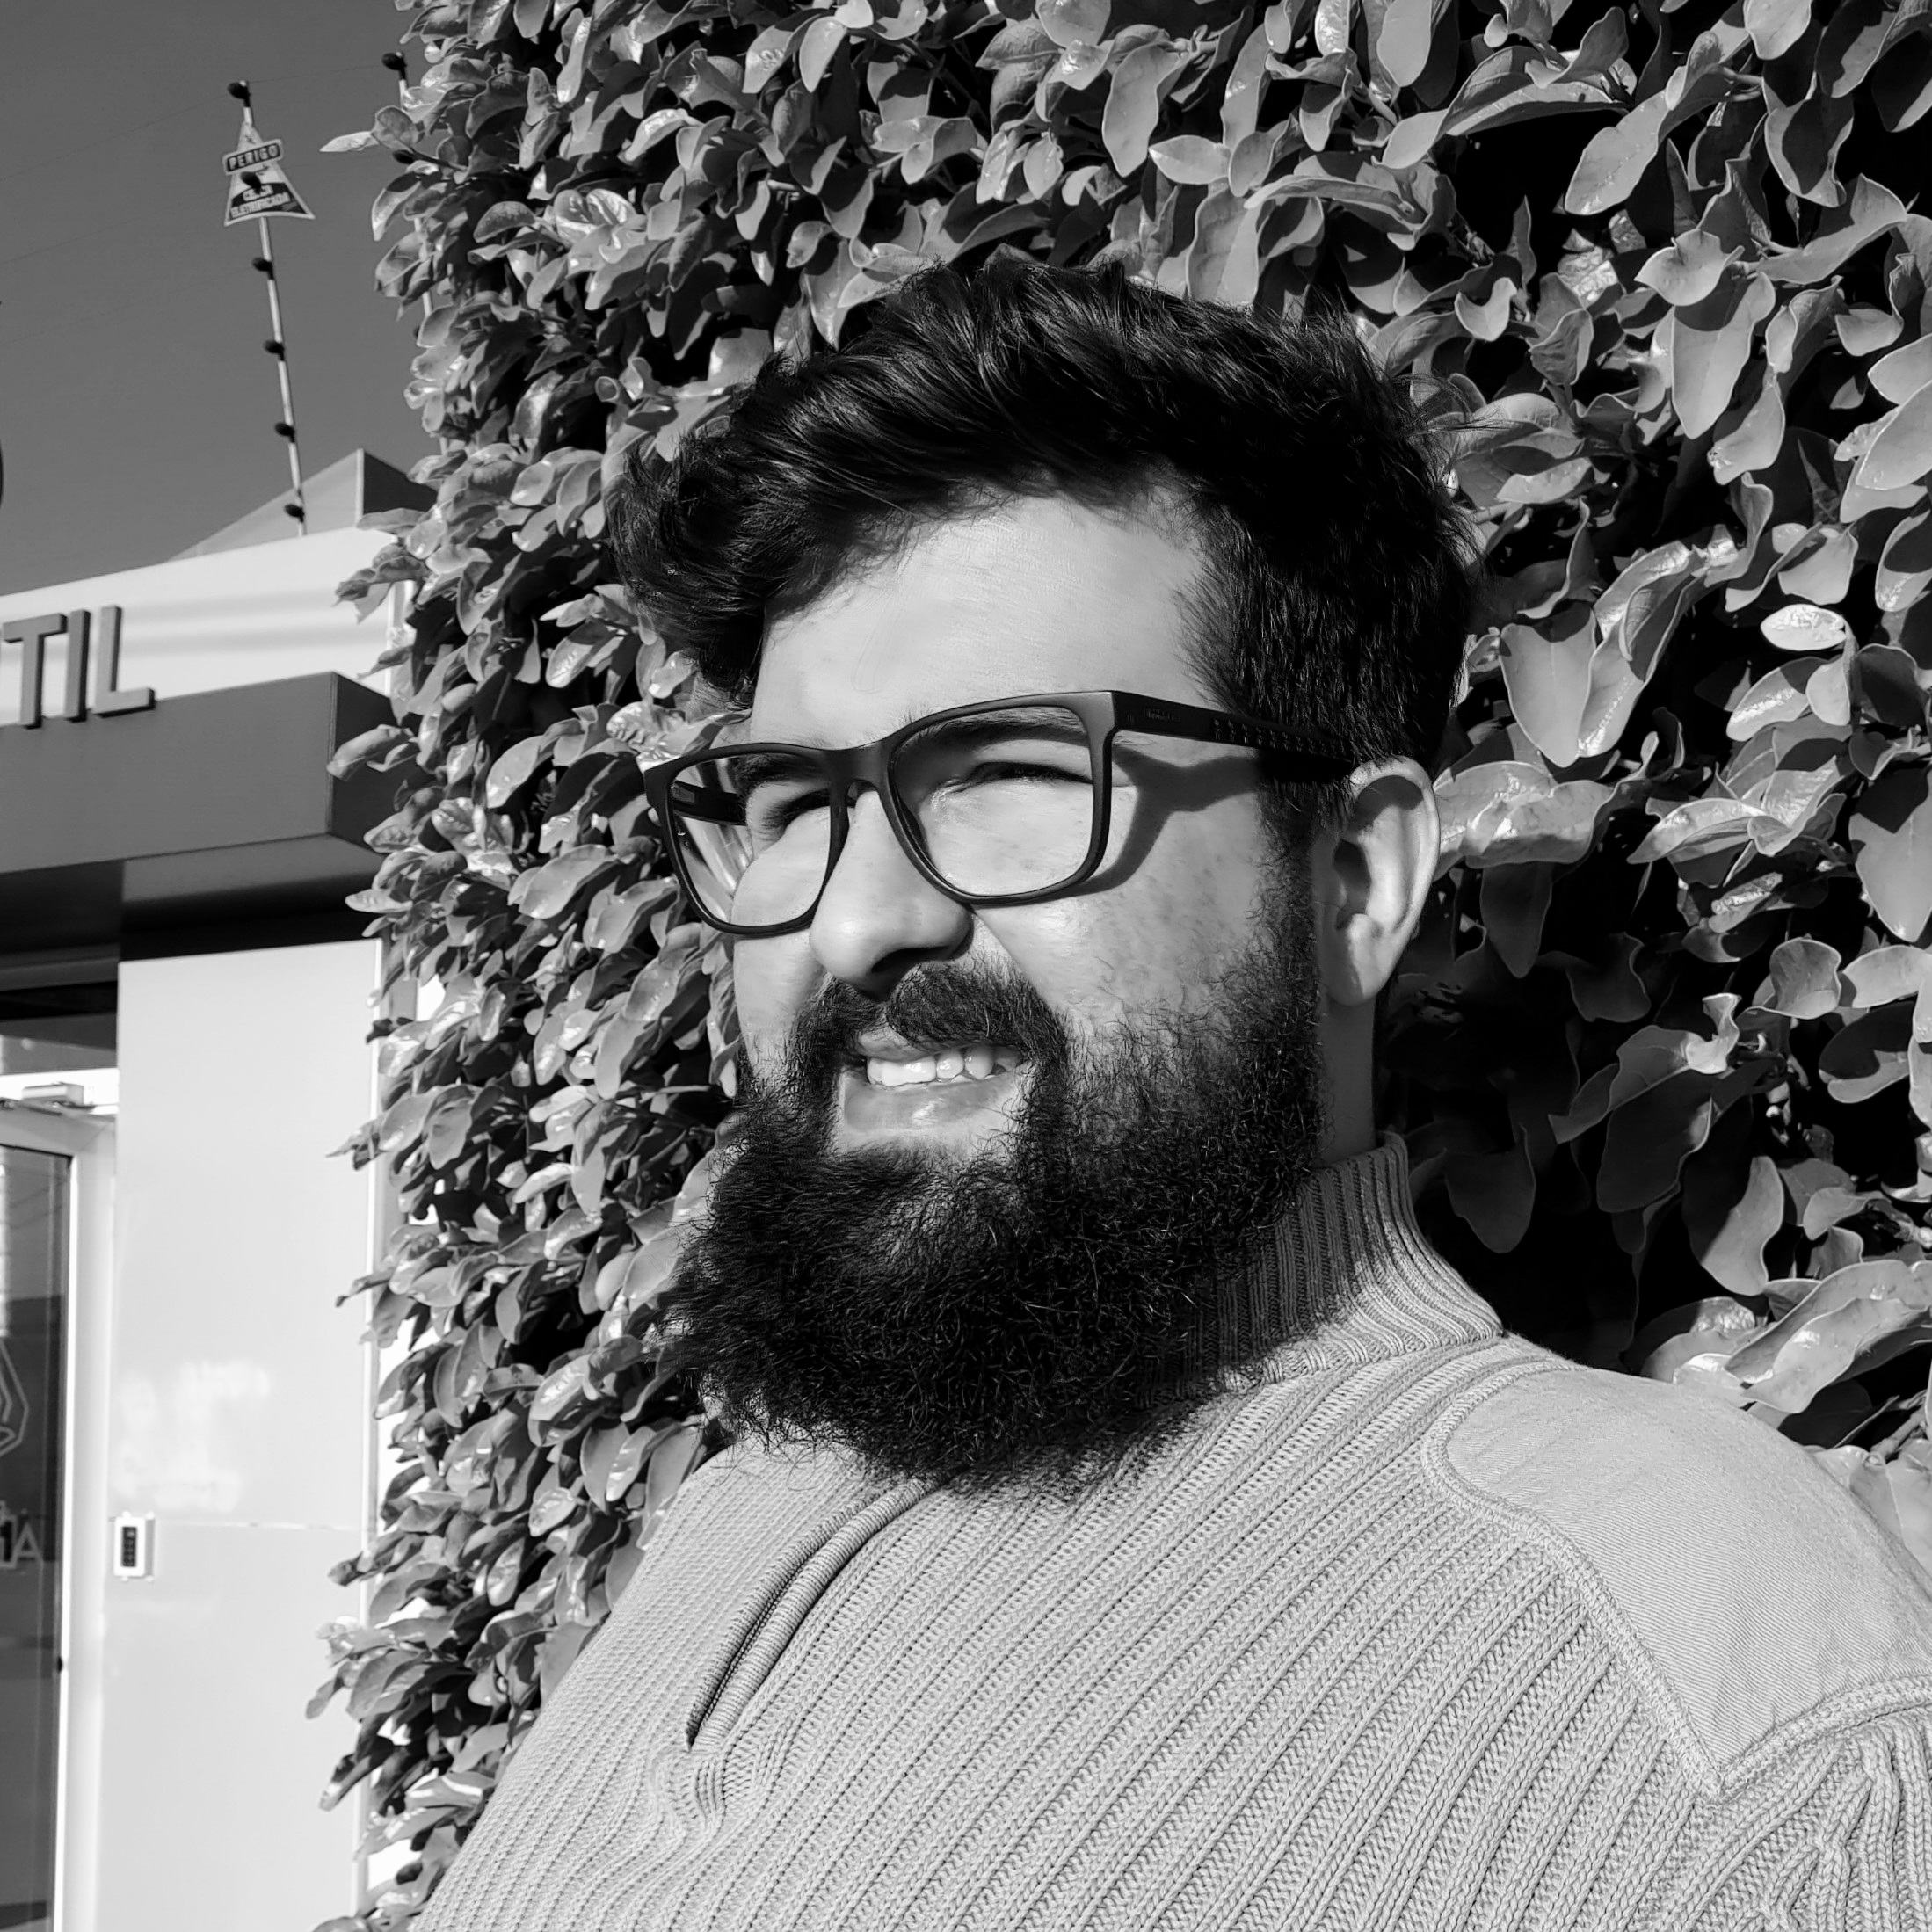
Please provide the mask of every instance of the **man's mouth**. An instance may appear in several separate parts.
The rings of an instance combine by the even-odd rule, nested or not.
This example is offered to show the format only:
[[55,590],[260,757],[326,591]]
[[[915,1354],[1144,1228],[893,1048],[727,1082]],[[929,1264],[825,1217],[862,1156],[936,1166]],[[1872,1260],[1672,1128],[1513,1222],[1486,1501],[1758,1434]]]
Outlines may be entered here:
[[850,1037],[839,1084],[838,1122],[847,1144],[876,1137],[941,1135],[955,1145],[1012,1127],[1032,1056],[1017,1047],[990,1035],[909,1036],[882,1026]]
[[868,1085],[881,1087],[900,1087],[985,1079],[1018,1065],[1022,1056],[991,1041],[983,1039],[934,1046],[922,1050],[909,1048],[901,1053],[883,1052],[866,1055],[863,1064]]

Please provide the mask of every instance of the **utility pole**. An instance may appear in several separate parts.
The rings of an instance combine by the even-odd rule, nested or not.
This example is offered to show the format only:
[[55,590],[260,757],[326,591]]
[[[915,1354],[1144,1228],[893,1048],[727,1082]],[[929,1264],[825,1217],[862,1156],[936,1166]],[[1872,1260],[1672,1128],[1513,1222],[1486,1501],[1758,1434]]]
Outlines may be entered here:
[[265,279],[271,320],[271,337],[263,346],[276,360],[282,413],[275,426],[277,434],[286,439],[293,499],[289,508],[306,535],[306,508],[292,386],[273,255],[272,232],[265,216],[258,221],[261,252],[252,264]]
[[243,105],[243,120],[237,149],[224,157],[224,168],[229,178],[226,226],[254,218],[258,223],[261,251],[251,264],[266,282],[272,333],[263,346],[277,365],[282,412],[274,430],[287,443],[293,499],[283,507],[306,535],[306,505],[290,372],[269,217],[315,218],[280,169],[281,142],[262,140],[252,122],[251,91],[244,80],[229,84],[228,92]]

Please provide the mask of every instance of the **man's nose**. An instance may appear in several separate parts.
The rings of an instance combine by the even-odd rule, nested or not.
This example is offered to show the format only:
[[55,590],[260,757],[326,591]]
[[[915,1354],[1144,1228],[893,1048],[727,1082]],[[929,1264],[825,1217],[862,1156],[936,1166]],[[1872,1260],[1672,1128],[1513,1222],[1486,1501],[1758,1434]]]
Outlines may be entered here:
[[972,912],[923,877],[900,846],[875,791],[861,791],[851,810],[846,842],[822,896],[809,933],[813,955],[832,976],[881,999],[913,965],[962,955],[971,941]]

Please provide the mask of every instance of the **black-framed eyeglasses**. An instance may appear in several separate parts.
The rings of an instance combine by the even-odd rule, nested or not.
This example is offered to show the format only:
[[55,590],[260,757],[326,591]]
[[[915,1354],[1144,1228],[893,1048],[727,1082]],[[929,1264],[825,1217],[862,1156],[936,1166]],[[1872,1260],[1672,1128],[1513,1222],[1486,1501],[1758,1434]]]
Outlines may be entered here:
[[644,773],[645,788],[679,877],[701,918],[730,934],[762,938],[809,926],[845,842],[854,788],[874,789],[899,845],[919,874],[941,891],[969,906],[1006,906],[1045,901],[1073,890],[1094,874],[1108,848],[1115,739],[1122,732],[1208,742],[1272,753],[1271,775],[1309,783],[1346,777],[1361,761],[1334,736],[1120,691],[1097,690],[1023,696],[951,708],[914,720],[868,744],[836,750],[766,741],[720,746],[669,759]]

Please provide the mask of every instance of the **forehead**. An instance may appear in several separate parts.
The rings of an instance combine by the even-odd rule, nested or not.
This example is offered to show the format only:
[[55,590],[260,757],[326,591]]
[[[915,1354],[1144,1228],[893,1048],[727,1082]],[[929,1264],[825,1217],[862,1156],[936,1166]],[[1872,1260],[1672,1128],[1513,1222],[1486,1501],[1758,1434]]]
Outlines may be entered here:
[[897,554],[771,627],[760,662],[751,723],[752,737],[830,744],[864,743],[926,712],[986,700],[1057,690],[1119,688],[1188,701],[1210,701],[1186,662],[1187,598],[1202,564],[1197,543],[1179,517],[1147,511],[1100,512],[1062,498],[1021,499],[970,517],[950,519],[921,531]]

